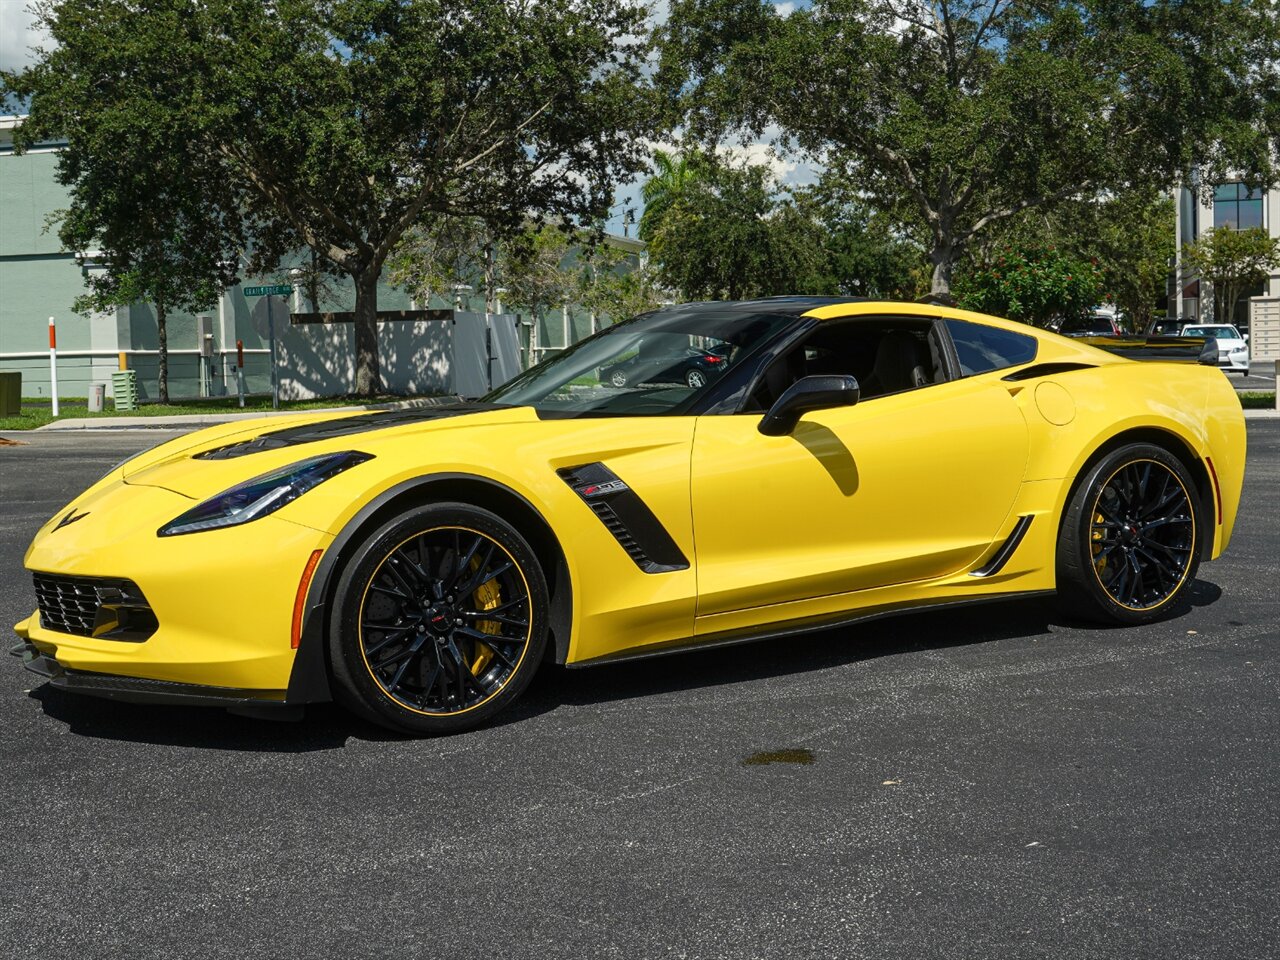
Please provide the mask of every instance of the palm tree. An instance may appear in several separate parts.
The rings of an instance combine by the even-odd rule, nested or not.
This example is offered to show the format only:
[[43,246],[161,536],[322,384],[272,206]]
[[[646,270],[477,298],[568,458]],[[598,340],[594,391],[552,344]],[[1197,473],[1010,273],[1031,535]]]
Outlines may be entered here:
[[696,158],[655,148],[653,156],[654,174],[642,184],[641,192],[645,207],[641,217],[638,233],[639,238],[647,242],[651,240],[661,220],[688,187],[699,178],[701,164]]

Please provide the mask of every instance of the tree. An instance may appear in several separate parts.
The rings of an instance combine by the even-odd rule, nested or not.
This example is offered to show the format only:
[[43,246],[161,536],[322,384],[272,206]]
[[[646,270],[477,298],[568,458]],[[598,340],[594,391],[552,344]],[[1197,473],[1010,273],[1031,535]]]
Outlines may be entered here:
[[1102,272],[1088,261],[1074,257],[1054,247],[1009,248],[999,252],[993,260],[959,279],[957,285],[958,301],[962,307],[1005,317],[1026,323],[1044,326],[1057,317],[1065,319],[1088,314],[1100,299]]
[[637,232],[640,239],[647,242],[651,240],[660,220],[685,191],[699,177],[699,158],[697,154],[675,153],[656,148],[653,152],[653,174],[642,185],[641,194],[645,205]]
[[[251,273],[270,273],[300,248],[309,247],[332,274],[349,278],[355,290],[356,390],[367,395],[379,389],[376,287],[386,261],[405,232],[428,216],[475,216],[499,230],[515,230],[530,213],[597,220],[607,211],[615,182],[640,167],[640,132],[649,130],[641,73],[646,49],[638,38],[645,11],[633,0],[291,0],[264,5],[256,0],[43,0],[37,7],[39,24],[58,42],[29,68],[6,78],[6,87],[31,100],[30,117],[18,129],[22,144],[45,135],[79,139],[109,109],[128,110],[189,137],[191,173],[206,182],[226,183],[233,196],[220,210],[219,224],[245,237]],[[145,65],[147,84],[130,80]]]
[[759,165],[733,166],[708,157],[701,160],[699,176],[688,184],[655,225],[649,250],[661,283],[677,291],[683,299],[739,299],[780,294],[819,292],[826,283],[821,227],[778,190],[768,169]]
[[391,283],[404,289],[416,301],[426,304],[431,296],[447,296],[459,285],[476,286],[478,281],[486,297],[491,296],[490,284],[481,280],[489,278],[488,263],[494,242],[488,229],[481,220],[471,217],[438,217],[411,227],[400,240],[388,261],[388,278]]
[[819,292],[837,295],[882,299],[915,300],[928,291],[928,276],[922,277],[923,253],[918,243],[898,230],[889,216],[873,210],[856,196],[856,191],[838,177],[825,174],[814,187],[796,191],[797,206],[821,226],[828,281]]
[[530,344],[531,360],[536,343],[538,325],[550,309],[567,304],[573,299],[576,287],[576,275],[568,263],[574,232],[544,224],[528,226],[522,234],[511,238],[499,248],[497,269],[509,303],[519,309],[527,310],[534,321],[534,339]]
[[606,241],[582,250],[575,299],[580,305],[589,310],[594,318],[609,317],[616,321],[657,309],[670,295],[659,283],[648,257],[631,253]]
[[1263,227],[1240,230],[1225,227],[1208,230],[1198,241],[1183,247],[1183,262],[1202,279],[1212,285],[1216,321],[1232,324],[1239,299],[1247,289],[1267,280],[1272,270],[1280,266],[1280,240],[1271,238]]
[[[1058,255],[1096,267],[1101,280],[1097,302],[1107,299],[1119,307],[1128,326],[1136,333],[1148,332],[1154,326],[1157,303],[1164,295],[1176,238],[1173,200],[1151,189],[1131,189],[1111,196],[1076,199],[1012,219],[996,227],[969,248],[956,267],[956,289],[973,286],[966,279],[987,270],[990,264],[1009,250],[1042,251],[1055,247]],[[1067,271],[1078,278],[1082,271]]]
[[660,34],[662,53],[658,79],[673,117],[687,122],[689,135],[703,141],[734,133],[757,138],[776,124],[786,140],[854,183],[875,208],[920,225],[927,239],[933,293],[949,294],[953,267],[966,248],[992,228],[1026,211],[1139,183],[1164,188],[1197,163],[1214,179],[1233,165],[1272,179],[1267,124],[1280,134],[1280,113],[1273,104],[1280,68],[1280,20],[1274,0],[1086,0],[1028,3],[1011,0],[817,0],[807,8],[777,7],[767,0],[677,0]]
[[[20,151],[43,139],[66,139],[58,159],[58,180],[69,188],[70,206],[55,217],[61,242],[69,251],[92,252],[99,269],[86,274],[88,293],[76,300],[77,311],[102,310],[148,300],[155,306],[158,338],[158,392],[161,403],[169,401],[167,320],[170,310],[196,311],[214,305],[223,288],[234,281],[241,240],[233,223],[223,222],[220,212],[233,198],[224,181],[196,156],[190,129],[179,117],[160,117],[135,107],[165,81],[165,70],[148,56],[158,44],[178,58],[187,52],[189,41],[177,16],[156,16],[150,35],[140,36],[131,29],[134,13],[123,4],[72,4],[57,10],[55,38],[82,69],[76,71],[36,66],[20,77],[0,74],[0,87],[10,85],[25,95],[36,94],[30,119],[16,130],[15,144]],[[116,45],[108,51],[79,41],[95,32],[115,37]],[[104,74],[110,75],[115,97],[98,97]],[[56,14],[47,3],[38,9],[49,24]],[[93,113],[82,114],[81,106],[93,102]]]
[[1176,233],[1175,205],[1172,199],[1147,190],[1131,190],[1093,205],[1079,227],[1082,244],[1101,269],[1103,290],[1123,312],[1134,332],[1147,333],[1153,329],[1156,321],[1156,303],[1165,295],[1171,260],[1175,253]]

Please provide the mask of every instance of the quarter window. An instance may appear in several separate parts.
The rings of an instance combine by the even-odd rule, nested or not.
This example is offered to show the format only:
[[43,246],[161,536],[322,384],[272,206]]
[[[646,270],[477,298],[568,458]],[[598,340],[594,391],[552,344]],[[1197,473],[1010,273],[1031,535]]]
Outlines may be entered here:
[[1034,337],[970,322],[947,319],[947,328],[957,352],[962,374],[968,376],[1027,363],[1034,359],[1037,351],[1037,342]]

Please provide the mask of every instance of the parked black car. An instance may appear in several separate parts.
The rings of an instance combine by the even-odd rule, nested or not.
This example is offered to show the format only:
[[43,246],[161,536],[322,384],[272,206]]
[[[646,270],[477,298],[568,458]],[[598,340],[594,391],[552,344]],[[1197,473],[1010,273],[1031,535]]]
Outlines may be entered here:
[[646,351],[646,343],[642,340],[636,356],[600,370],[599,375],[602,382],[618,387],[644,383],[683,383],[694,389],[701,388],[721,374],[727,366],[732,345],[720,343],[704,349],[688,347],[672,348],[670,344],[660,342]]

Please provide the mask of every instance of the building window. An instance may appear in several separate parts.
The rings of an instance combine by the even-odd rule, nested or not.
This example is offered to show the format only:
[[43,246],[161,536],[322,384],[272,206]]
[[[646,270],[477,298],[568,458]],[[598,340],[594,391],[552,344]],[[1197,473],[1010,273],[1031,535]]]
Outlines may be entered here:
[[1263,191],[1259,189],[1250,190],[1243,183],[1233,182],[1215,187],[1214,200],[1214,228],[1226,227],[1239,230],[1259,227],[1263,226]]

